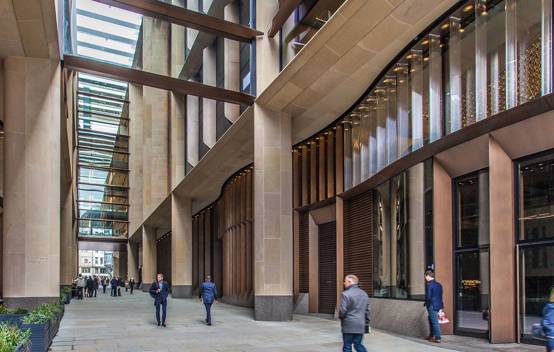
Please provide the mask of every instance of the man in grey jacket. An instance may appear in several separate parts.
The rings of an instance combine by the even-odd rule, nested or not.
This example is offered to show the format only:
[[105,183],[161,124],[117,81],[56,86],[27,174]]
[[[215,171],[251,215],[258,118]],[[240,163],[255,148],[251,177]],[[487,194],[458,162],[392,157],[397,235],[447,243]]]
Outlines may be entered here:
[[344,282],[344,290],[341,296],[339,315],[341,323],[343,338],[343,352],[352,352],[352,344],[357,352],[368,352],[362,343],[363,335],[369,328],[369,301],[367,293],[358,287],[358,278],[354,275],[346,275]]

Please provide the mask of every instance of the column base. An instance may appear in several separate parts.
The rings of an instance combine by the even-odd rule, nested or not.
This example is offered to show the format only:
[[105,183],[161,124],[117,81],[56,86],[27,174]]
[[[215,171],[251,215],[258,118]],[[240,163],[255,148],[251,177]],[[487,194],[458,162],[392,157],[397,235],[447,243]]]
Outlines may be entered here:
[[3,303],[5,307],[10,308],[22,308],[30,310],[41,304],[50,303],[55,303],[59,301],[60,297],[3,297]]
[[193,290],[192,285],[172,285],[171,290],[171,296],[174,298],[192,298],[192,292]]
[[254,303],[254,316],[255,320],[266,321],[285,321],[292,320],[293,302],[293,296],[271,296],[265,295],[263,296],[255,296]]
[[142,284],[141,288],[143,292],[149,292],[150,288],[152,284],[153,283],[142,283]]

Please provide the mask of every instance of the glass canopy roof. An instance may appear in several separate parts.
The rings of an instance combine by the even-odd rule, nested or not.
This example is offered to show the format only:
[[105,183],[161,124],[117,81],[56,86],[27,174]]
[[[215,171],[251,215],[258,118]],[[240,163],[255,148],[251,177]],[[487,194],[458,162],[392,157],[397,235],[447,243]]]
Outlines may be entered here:
[[127,98],[128,84],[123,82],[83,73],[79,73],[77,80],[77,141],[78,171],[78,200],[79,236],[88,236],[126,237],[128,233],[128,168],[129,164],[128,143],[128,103]]

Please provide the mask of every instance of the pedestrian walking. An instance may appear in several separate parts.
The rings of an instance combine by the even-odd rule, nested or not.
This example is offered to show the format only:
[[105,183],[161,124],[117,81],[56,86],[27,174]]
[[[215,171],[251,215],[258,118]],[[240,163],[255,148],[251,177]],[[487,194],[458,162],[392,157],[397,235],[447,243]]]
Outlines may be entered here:
[[79,274],[78,277],[77,281],[78,299],[83,299],[84,291],[86,285],[86,281],[82,274]]
[[134,286],[135,286],[135,282],[134,278],[131,278],[129,282],[130,294],[133,294]]
[[363,334],[369,330],[369,301],[367,293],[358,286],[359,281],[357,276],[350,274],[345,277],[344,282],[344,290],[341,295],[339,313],[339,317],[341,321],[341,327],[343,338],[343,352],[352,352],[352,344],[357,352],[368,352],[363,344]]
[[430,334],[427,338],[428,341],[436,343],[441,343],[441,336],[440,327],[438,319],[439,313],[444,309],[443,296],[443,290],[442,285],[435,280],[435,273],[431,270],[427,270],[425,273],[426,286],[425,297],[425,305],[427,309],[428,315]]
[[97,275],[95,275],[93,281],[93,296],[96,297],[97,297],[97,293],[100,283],[99,284],[99,279]]
[[111,295],[112,297],[116,297],[117,295],[117,289],[118,281],[116,277],[112,277],[111,282],[110,280]]
[[211,309],[213,302],[217,303],[217,288],[215,284],[211,280],[211,276],[207,275],[205,280],[202,284],[199,291],[199,296],[200,302],[204,304],[206,312],[206,317],[205,321],[208,326],[212,325],[211,313]]
[[[160,326],[160,324],[164,327],[166,327],[166,318],[167,304],[167,300],[169,293],[169,287],[167,282],[163,280],[163,274],[158,273],[156,282],[153,283],[150,288],[150,294],[154,299],[154,304],[156,308],[156,317],[157,325]],[[162,309],[162,316],[160,320],[160,306]]]
[[550,352],[554,351],[554,285],[550,289],[549,294],[548,301],[545,305],[543,311],[543,319],[541,323],[546,339],[546,351]]
[[94,286],[94,281],[92,277],[93,276],[88,276],[87,279],[86,283],[87,293],[87,297],[92,297]]
[[103,292],[104,295],[106,293],[106,289],[108,285],[108,278],[102,278],[102,282]]
[[125,285],[124,284],[122,279],[118,275],[117,280],[117,296],[121,296],[121,286]]
[[125,280],[125,292],[128,292],[129,285],[129,281],[127,280]]

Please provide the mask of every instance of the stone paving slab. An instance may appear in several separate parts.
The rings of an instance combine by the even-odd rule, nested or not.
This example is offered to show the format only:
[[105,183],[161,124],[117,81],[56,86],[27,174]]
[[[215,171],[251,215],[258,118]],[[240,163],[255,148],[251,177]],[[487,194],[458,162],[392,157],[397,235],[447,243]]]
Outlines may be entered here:
[[[169,299],[167,328],[159,327],[155,324],[153,301],[148,294],[137,292],[133,295],[125,294],[119,298],[101,294],[96,298],[86,298],[81,301],[74,300],[67,306],[59,331],[52,344],[51,351],[98,351],[129,352],[146,351],[159,352],[163,351],[178,352],[214,351],[219,352],[329,352],[342,350],[339,322],[306,315],[295,315],[292,322],[261,322],[253,320],[253,313],[251,309],[222,304],[215,305],[213,309],[214,326],[209,327],[204,324],[204,307],[195,299]],[[448,349],[448,343],[437,346],[421,341],[376,331],[371,335],[365,335],[364,340],[368,351],[431,352],[462,350],[457,348]],[[471,351],[484,350],[478,348]]]

